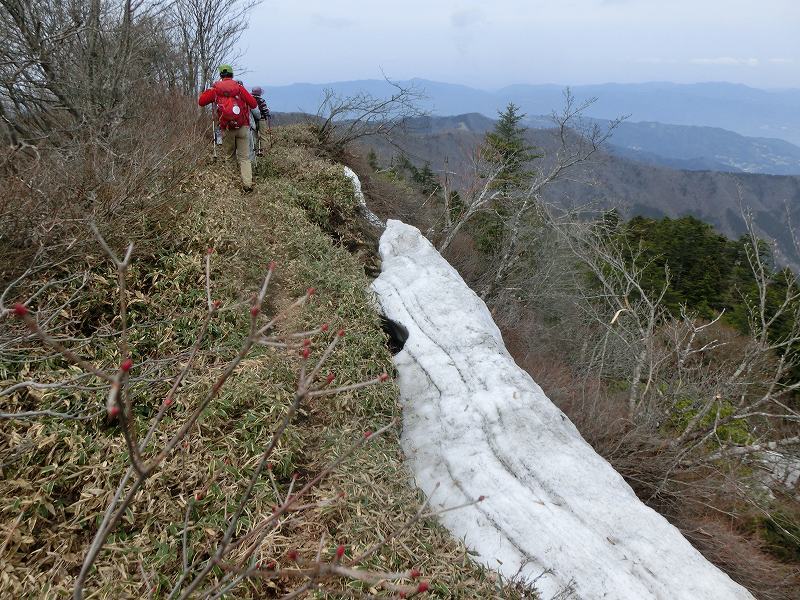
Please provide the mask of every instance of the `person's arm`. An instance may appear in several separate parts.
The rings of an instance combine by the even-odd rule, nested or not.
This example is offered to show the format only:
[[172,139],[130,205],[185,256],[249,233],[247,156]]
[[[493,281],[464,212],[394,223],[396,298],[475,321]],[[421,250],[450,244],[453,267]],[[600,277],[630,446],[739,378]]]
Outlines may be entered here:
[[214,88],[210,88],[201,93],[198,100],[198,104],[201,106],[205,106],[215,101],[216,97],[216,91]]
[[257,108],[258,104],[253,95],[242,86],[240,84],[240,94],[245,101],[247,105],[250,109]]
[[260,96],[256,98],[258,103],[260,113],[263,120],[267,120],[270,115],[266,102],[263,97]]

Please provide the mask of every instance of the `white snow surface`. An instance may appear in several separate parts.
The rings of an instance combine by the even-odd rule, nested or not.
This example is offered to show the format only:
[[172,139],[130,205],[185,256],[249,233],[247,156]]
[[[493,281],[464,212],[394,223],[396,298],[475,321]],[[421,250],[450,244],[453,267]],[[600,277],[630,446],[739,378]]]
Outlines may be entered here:
[[463,539],[477,561],[511,578],[533,582],[545,600],[558,596],[569,587],[580,599],[631,600],[722,600],[753,599],[747,591],[710,563],[663,517],[640,502],[623,478],[583,440],[576,428],[510,356],[486,306],[416,228],[390,219],[380,242],[382,272],[372,285],[385,316],[407,327],[409,336],[404,349],[395,356],[403,413],[402,445],[416,482],[436,506],[455,506],[486,496],[482,503],[442,514],[441,521],[454,537]]
[[369,223],[377,227],[383,228],[385,223],[373,212],[369,208],[366,203],[365,197],[362,190],[360,179],[356,173],[350,168],[346,166],[343,166],[344,175],[352,181],[355,196],[363,215]]

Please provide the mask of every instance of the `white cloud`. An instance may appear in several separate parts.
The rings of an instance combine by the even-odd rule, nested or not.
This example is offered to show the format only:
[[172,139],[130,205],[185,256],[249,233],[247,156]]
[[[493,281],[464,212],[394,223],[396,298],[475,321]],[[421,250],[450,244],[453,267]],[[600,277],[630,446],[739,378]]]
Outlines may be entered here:
[[756,58],[745,58],[723,57],[718,57],[714,58],[696,58],[690,59],[690,63],[698,65],[729,66],[740,66],[757,67],[760,61]]
[[775,58],[771,58],[767,61],[772,64],[785,65],[794,64],[796,60],[789,58],[781,58],[777,57]]

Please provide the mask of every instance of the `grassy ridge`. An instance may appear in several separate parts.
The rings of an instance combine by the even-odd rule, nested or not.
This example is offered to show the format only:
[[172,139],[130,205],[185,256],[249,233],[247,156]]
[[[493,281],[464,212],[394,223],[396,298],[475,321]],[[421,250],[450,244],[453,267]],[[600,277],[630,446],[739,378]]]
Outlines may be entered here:
[[[165,230],[164,242],[145,256],[136,256],[129,283],[133,376],[156,380],[176,372],[204,314],[203,262],[207,247],[213,247],[213,296],[227,306],[252,294],[271,259],[278,265],[268,298],[269,309],[281,309],[311,286],[317,289],[315,300],[283,325],[285,332],[316,328],[324,321],[348,333],[327,365],[339,384],[354,383],[392,369],[386,341],[370,299],[363,265],[345,248],[360,241],[353,191],[339,166],[317,157],[307,129],[296,126],[275,129],[267,155],[258,167],[256,193],[243,197],[237,190],[235,174],[223,167],[203,169],[194,174],[154,225]],[[214,483],[191,517],[189,559],[201,563],[213,548],[276,422],[284,413],[294,391],[298,360],[286,351],[261,348],[246,359],[172,459],[144,487],[98,561],[87,587],[100,598],[141,597],[150,581],[162,598],[180,573],[183,518],[188,499],[210,479]],[[72,391],[21,391],[0,398],[0,411],[95,406],[98,414],[85,421],[0,421],[0,547],[0,597],[67,597],[96,524],[128,463],[122,435],[103,413],[104,392],[84,389]],[[293,517],[261,547],[261,559],[281,562],[290,548],[312,558],[324,532],[327,552],[342,542],[352,553],[392,530],[418,509],[420,499],[403,464],[396,432],[362,448],[314,492],[313,499],[328,502]],[[294,473],[304,483],[364,433],[387,424],[399,414],[394,385],[384,384],[316,401],[306,406],[275,452],[271,478],[284,494]],[[471,564],[464,549],[430,519],[417,525],[372,559],[372,567],[390,570],[421,568],[437,597],[490,598],[500,595],[492,576]],[[75,295],[60,324],[77,335],[110,332],[116,324],[116,283],[108,261],[99,255],[83,259],[90,284],[73,281],[53,290],[51,303]],[[199,363],[183,386],[156,440],[165,441],[206,390],[247,333],[247,307],[220,314],[203,348]],[[35,349],[26,355],[0,354],[0,384],[4,387],[23,378],[54,382],[76,369]],[[145,428],[169,386],[142,380],[132,390],[139,429]],[[267,476],[259,484],[241,526],[259,522],[276,501],[273,485]],[[79,351],[105,368],[119,363],[114,337],[97,337]],[[289,589],[282,580],[241,585],[229,597],[277,597]]]

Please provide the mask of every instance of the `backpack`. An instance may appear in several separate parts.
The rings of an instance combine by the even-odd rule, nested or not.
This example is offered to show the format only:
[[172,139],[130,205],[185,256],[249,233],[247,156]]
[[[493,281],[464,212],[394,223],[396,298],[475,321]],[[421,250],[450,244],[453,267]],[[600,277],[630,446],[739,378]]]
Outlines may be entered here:
[[216,101],[220,127],[223,129],[237,129],[244,126],[249,126],[249,110],[244,101],[240,96],[240,86],[235,80],[228,78],[216,82],[213,86],[216,92]]

